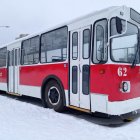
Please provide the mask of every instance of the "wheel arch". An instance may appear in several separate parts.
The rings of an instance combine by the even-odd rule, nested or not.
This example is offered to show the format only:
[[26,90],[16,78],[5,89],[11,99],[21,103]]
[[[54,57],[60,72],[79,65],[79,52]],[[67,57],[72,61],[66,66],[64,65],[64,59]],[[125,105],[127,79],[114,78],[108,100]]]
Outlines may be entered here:
[[65,93],[64,86],[61,80],[60,81],[60,77],[59,79],[56,75],[50,75],[45,78],[44,79],[42,83],[41,90],[41,99],[44,100],[44,95],[45,87],[49,81],[54,80],[58,83],[61,89],[64,93],[63,98],[64,96],[63,102],[64,100],[64,105],[66,105]]

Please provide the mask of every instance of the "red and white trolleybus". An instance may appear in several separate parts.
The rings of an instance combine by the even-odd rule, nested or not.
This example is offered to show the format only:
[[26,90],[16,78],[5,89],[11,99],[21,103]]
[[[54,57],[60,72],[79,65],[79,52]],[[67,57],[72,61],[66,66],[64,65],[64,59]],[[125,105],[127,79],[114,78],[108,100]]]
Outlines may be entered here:
[[99,112],[112,115],[120,115],[135,111],[140,109],[140,39],[139,34],[140,18],[140,14],[131,8],[123,6],[121,7],[112,7],[92,13],[88,15],[73,21],[37,34],[25,37],[0,47],[0,90],[11,94],[20,95],[24,95],[42,99],[43,105],[46,107],[52,108],[58,112],[62,111],[64,107],[68,107],[87,112]]

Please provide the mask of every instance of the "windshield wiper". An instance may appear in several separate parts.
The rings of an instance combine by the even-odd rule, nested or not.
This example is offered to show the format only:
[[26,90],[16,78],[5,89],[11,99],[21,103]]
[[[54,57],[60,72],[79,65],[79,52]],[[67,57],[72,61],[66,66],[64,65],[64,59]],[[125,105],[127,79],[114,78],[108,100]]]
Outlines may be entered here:
[[136,51],[134,59],[132,63],[131,68],[135,68],[133,67],[136,66],[137,52],[138,54],[139,50],[137,46],[137,51]]
[[132,63],[131,68],[135,68],[133,67],[136,66],[136,62],[138,51],[139,53],[140,40],[140,34],[138,34],[138,43],[137,48],[134,59]]
[[107,62],[103,60],[101,60],[100,59],[99,64],[103,64]]

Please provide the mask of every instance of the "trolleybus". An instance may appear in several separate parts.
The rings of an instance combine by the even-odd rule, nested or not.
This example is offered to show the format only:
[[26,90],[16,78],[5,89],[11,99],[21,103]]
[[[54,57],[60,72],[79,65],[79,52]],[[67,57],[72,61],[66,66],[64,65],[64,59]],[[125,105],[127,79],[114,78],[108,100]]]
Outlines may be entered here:
[[73,108],[79,110],[91,113],[94,112],[99,112],[112,115],[120,115],[139,110],[140,108],[140,37],[139,33],[140,21],[140,14],[131,8],[124,6],[119,7],[112,7],[98,11],[59,26],[43,31],[43,32],[25,37],[0,47],[0,90],[12,95],[24,95],[39,98],[41,99],[44,107],[51,108],[59,112],[63,111],[65,107]]

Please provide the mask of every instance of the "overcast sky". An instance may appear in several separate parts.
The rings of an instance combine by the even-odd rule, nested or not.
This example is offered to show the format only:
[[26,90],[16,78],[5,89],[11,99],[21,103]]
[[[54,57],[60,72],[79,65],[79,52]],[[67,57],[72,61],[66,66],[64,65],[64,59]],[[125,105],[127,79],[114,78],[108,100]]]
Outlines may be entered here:
[[105,8],[112,6],[124,5],[129,6],[140,12],[140,0],[0,0],[0,26],[7,25],[11,26],[9,27],[11,28],[0,28],[0,44],[4,44],[9,42],[15,39],[19,34],[24,33],[30,34],[41,31],[48,28],[49,27],[65,22],[87,14],[91,12]]

